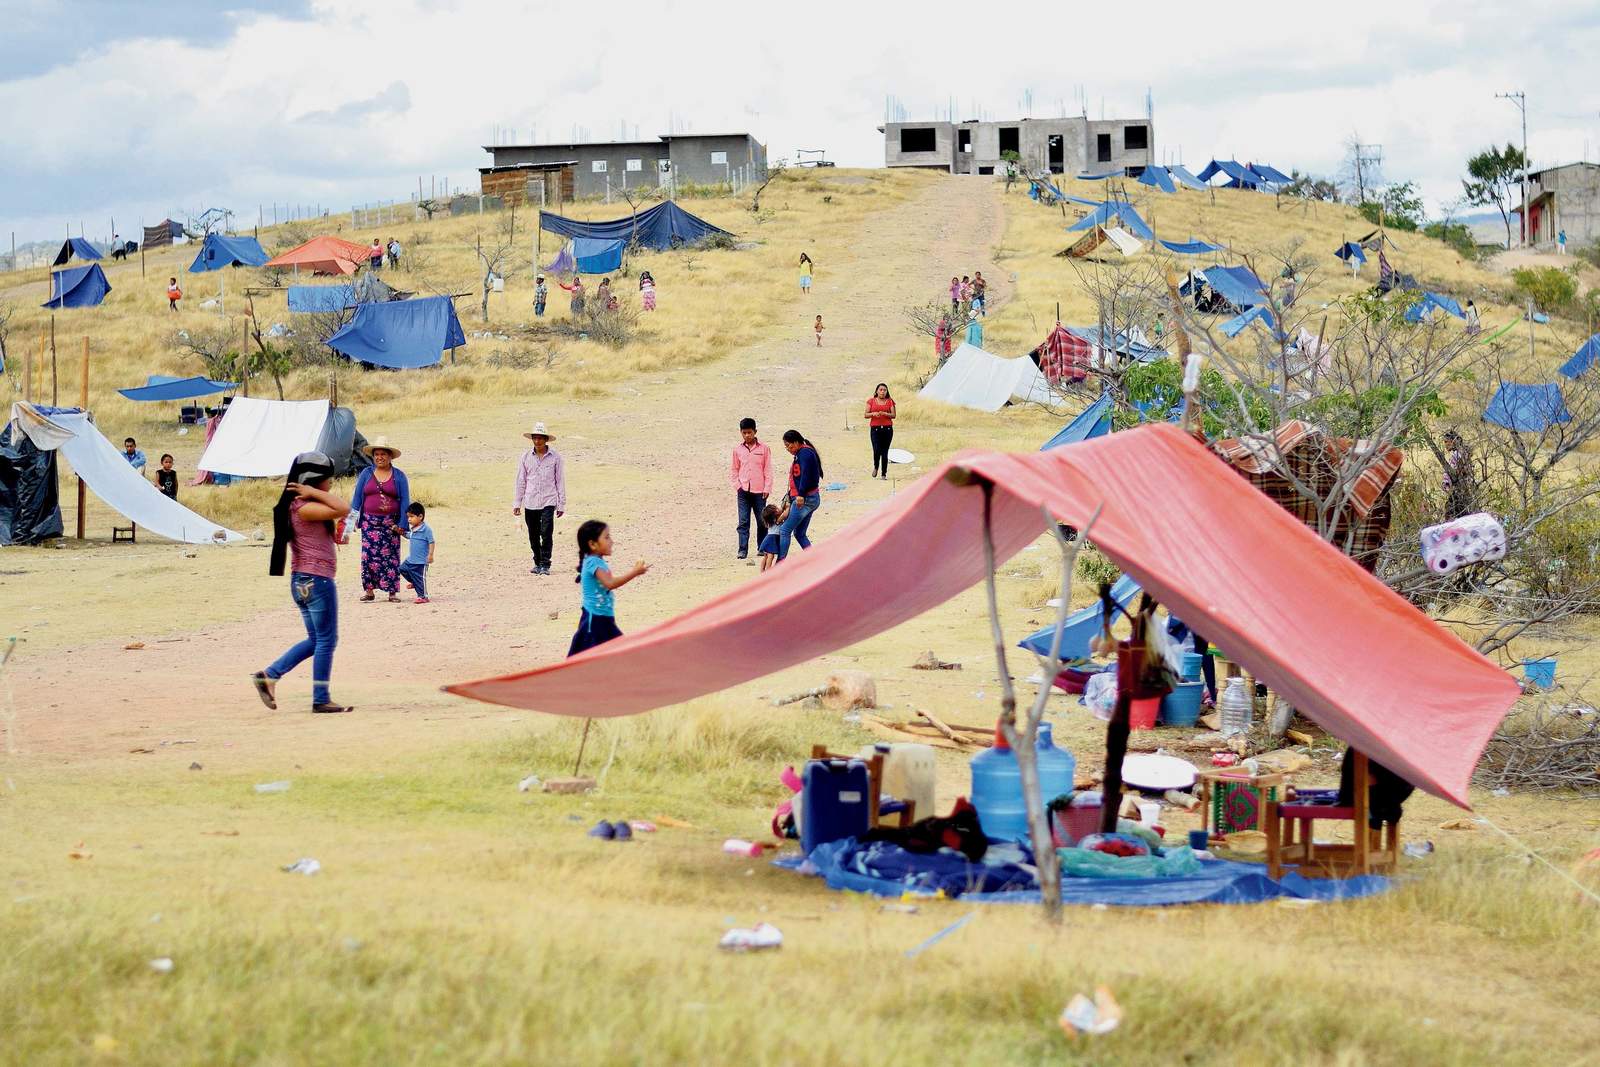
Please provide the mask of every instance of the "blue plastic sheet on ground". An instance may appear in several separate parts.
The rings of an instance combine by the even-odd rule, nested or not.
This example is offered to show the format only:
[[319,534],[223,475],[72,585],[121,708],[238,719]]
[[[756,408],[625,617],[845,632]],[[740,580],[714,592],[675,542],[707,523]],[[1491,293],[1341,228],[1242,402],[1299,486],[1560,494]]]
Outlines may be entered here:
[[1161,244],[1170,251],[1181,254],[1203,254],[1224,251],[1222,246],[1199,240],[1193,240],[1186,242],[1176,242],[1161,240]]
[[[1319,901],[1357,899],[1383,892],[1393,884],[1388,877],[1372,875],[1340,879],[1309,879],[1292,872],[1275,881],[1268,877],[1264,865],[1220,860],[1202,861],[1202,872],[1193,876],[1145,878],[1063,878],[1062,897],[1065,904],[1143,907],[1188,904],[1232,904],[1255,903],[1281,897]],[[971,864],[964,857],[948,852],[930,855],[914,854],[882,842],[863,847],[852,838],[817,846],[808,863],[830,888],[897,898],[906,894],[931,894],[939,890],[966,901],[982,903],[1037,904],[1041,897],[1036,887],[1018,888],[1018,867]],[[788,857],[775,861],[776,867],[803,871],[801,857]],[[1008,888],[989,888],[997,881]]]

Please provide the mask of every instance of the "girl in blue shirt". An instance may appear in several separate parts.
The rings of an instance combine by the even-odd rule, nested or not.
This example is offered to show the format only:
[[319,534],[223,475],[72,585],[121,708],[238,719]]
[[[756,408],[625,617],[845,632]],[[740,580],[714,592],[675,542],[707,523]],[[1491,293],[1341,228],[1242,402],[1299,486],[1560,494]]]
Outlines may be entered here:
[[621,636],[615,620],[614,591],[648,571],[648,564],[641,560],[630,570],[620,575],[613,574],[605,561],[613,549],[613,541],[607,524],[598,520],[588,520],[578,528],[577,535],[579,562],[577,582],[581,585],[583,606],[578,627],[569,647],[569,657]]

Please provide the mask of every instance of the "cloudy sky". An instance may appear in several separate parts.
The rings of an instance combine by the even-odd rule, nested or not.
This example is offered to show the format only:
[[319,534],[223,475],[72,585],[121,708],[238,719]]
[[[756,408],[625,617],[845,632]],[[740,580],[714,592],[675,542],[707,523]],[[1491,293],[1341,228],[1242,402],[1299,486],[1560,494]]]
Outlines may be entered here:
[[1330,6],[1150,2],[1127,6],[1014,3],[721,3],[714,0],[522,5],[510,0],[387,0],[382,4],[327,0],[167,0],[159,5],[108,0],[0,1],[0,241],[54,238],[83,224],[92,239],[185,211],[223,205],[253,224],[259,205],[320,203],[338,208],[415,193],[418,175],[473,186],[496,127],[516,131],[518,141],[665,134],[671,124],[701,132],[752,130],[776,158],[819,146],[841,165],[880,165],[886,97],[921,119],[954,102],[959,116],[1016,117],[1029,93],[1035,118],[1086,105],[1091,118],[1139,116],[1153,96],[1158,154],[1198,165],[1218,154],[1334,174],[1350,134],[1383,146],[1385,177],[1419,181],[1432,208],[1459,195],[1463,158],[1483,145],[1521,137],[1516,109],[1495,92],[1527,91],[1530,147],[1537,164],[1600,158],[1600,6],[1589,0],[1510,4],[1480,0],[1351,0]]

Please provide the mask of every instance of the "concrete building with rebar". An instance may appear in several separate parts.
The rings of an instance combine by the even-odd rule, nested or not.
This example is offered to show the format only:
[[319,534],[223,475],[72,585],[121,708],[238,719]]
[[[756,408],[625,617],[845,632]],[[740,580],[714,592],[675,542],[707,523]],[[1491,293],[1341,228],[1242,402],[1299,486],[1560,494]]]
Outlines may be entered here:
[[885,165],[891,167],[921,167],[974,175],[1003,173],[1008,151],[1016,153],[1022,168],[1029,173],[1075,174],[1137,171],[1153,162],[1153,128],[1149,120],[1090,120],[1085,117],[980,121],[891,122],[877,128],[885,136]]

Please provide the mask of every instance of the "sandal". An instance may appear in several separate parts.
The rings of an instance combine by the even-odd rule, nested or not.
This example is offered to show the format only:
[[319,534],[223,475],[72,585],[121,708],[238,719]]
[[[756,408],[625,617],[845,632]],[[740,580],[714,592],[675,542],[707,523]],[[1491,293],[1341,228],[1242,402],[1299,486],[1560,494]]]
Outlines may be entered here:
[[361,602],[373,602],[375,599],[375,595],[373,591],[368,590],[359,598]]
[[330,702],[329,703],[315,704],[312,707],[312,712],[318,714],[331,714],[352,712],[355,706],[344,706]]
[[399,603],[400,599],[397,593],[390,593],[387,598],[389,603]]
[[277,708],[273,692],[272,680],[267,678],[263,672],[257,672],[251,676],[255,688],[260,698],[267,708],[273,710]]

